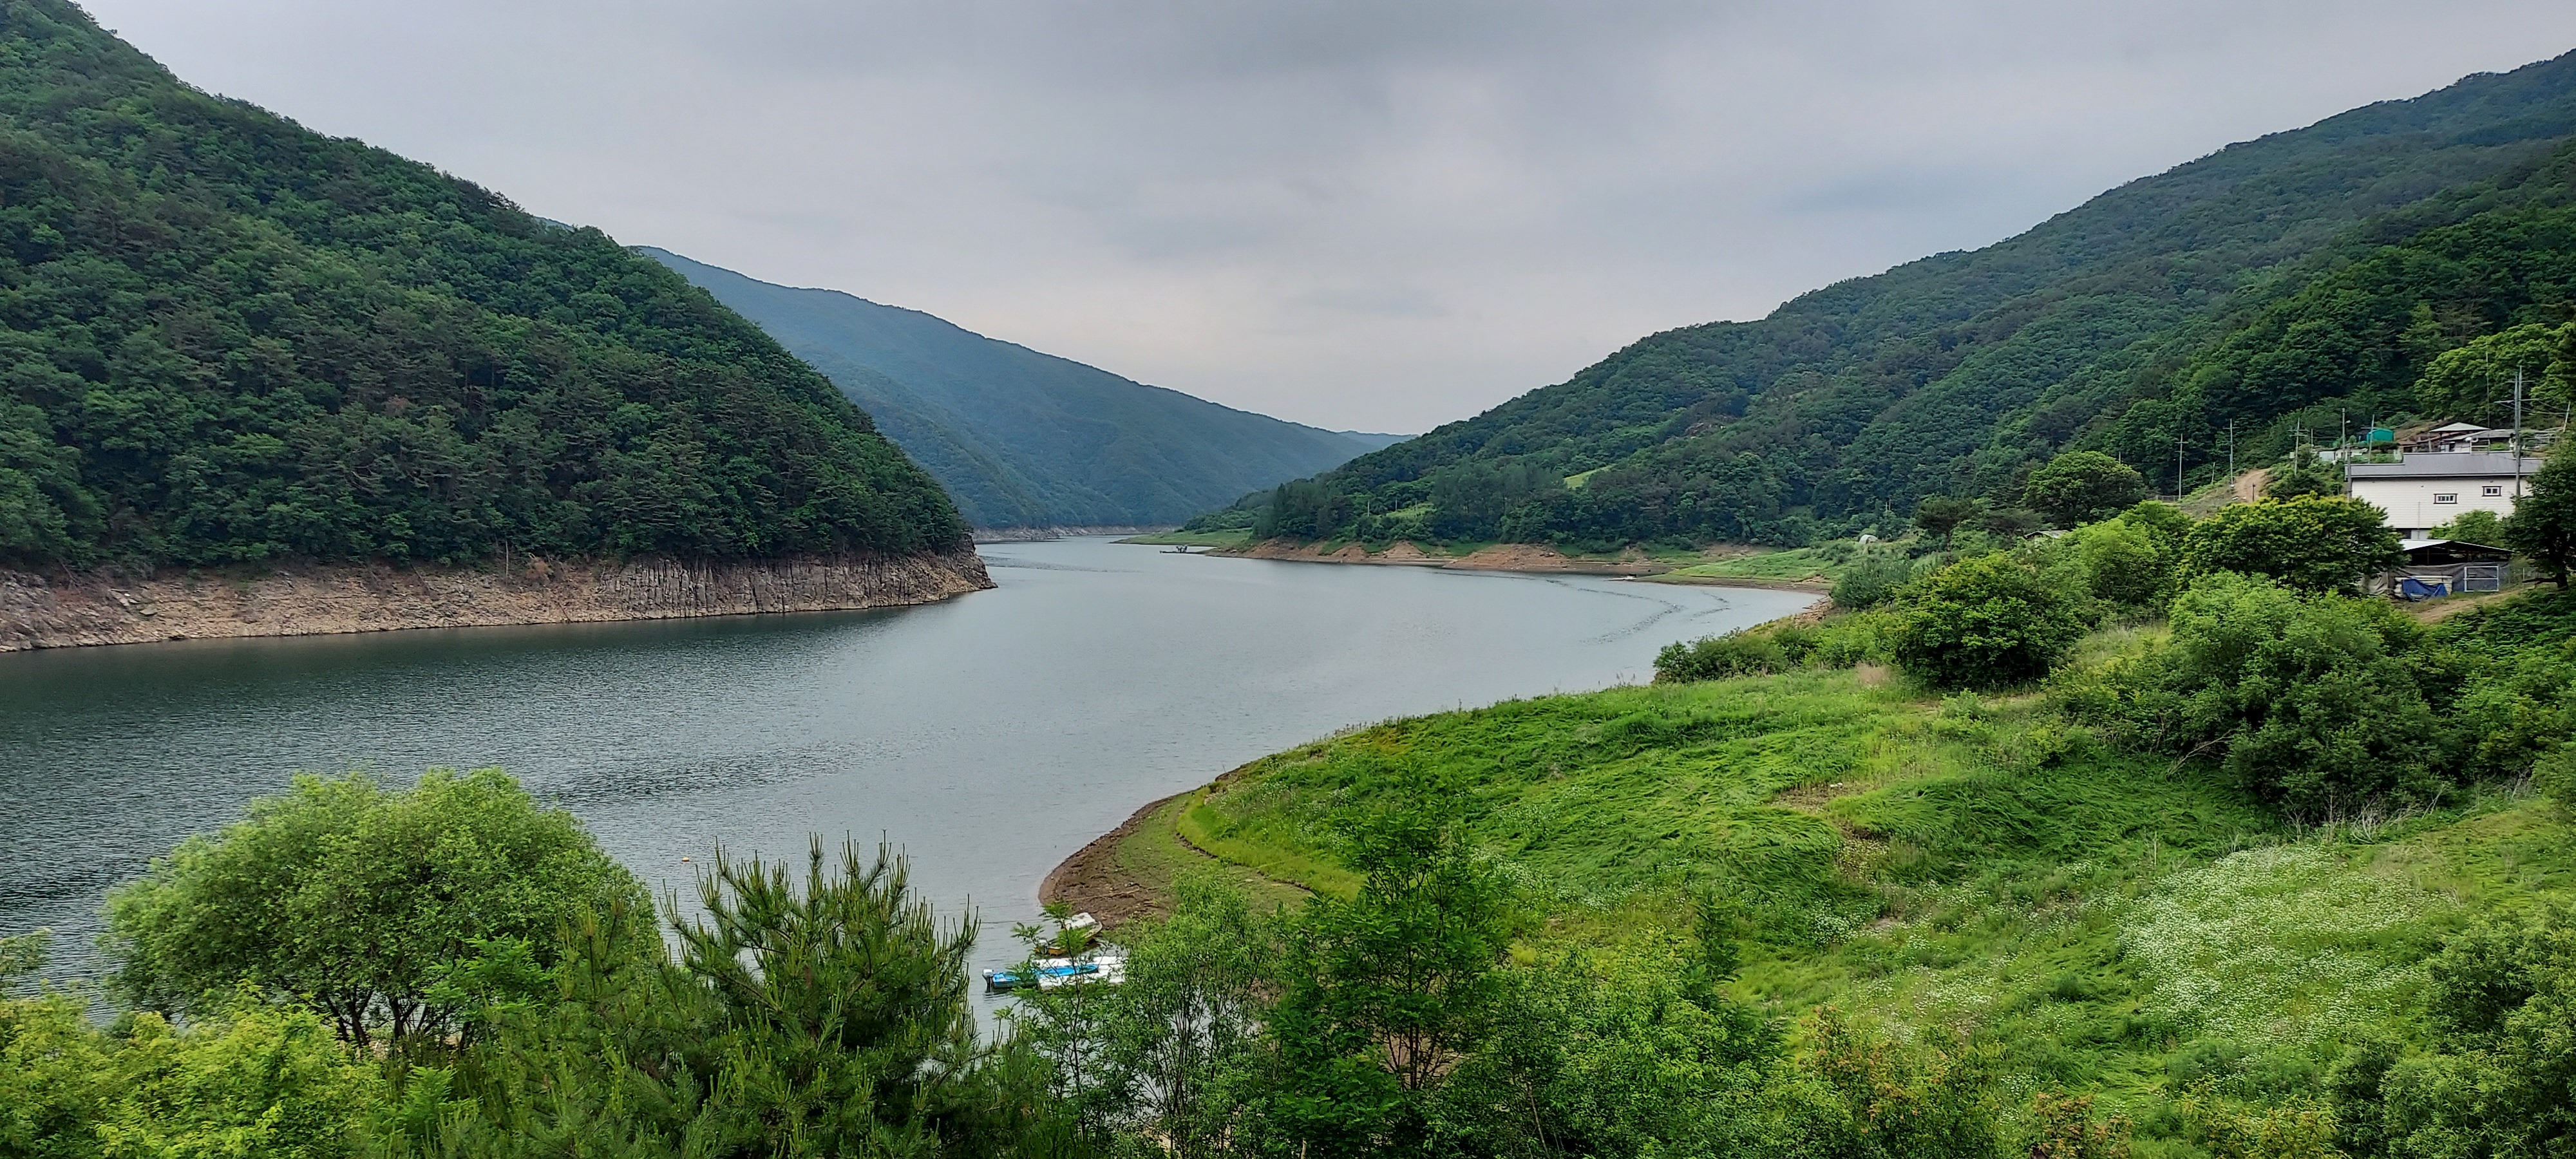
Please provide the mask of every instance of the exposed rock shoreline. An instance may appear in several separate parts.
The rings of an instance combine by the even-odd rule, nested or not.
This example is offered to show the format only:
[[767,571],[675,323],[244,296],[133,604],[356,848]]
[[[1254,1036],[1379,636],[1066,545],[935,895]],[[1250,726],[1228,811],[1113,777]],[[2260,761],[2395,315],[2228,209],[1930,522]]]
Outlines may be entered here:
[[593,622],[892,607],[933,602],[994,586],[971,547],[947,552],[896,557],[810,556],[757,561],[605,560],[565,562],[535,559],[506,570],[427,565],[289,565],[190,572],[167,568],[148,578],[76,572],[0,572],[0,651],[206,638],[329,634],[420,628]]
[[1410,540],[1398,540],[1379,552],[1371,552],[1358,543],[1348,543],[1329,553],[1319,544],[1303,544],[1281,538],[1237,548],[1215,548],[1203,553],[1207,555],[1306,562],[1435,567],[1464,570],[1642,575],[1663,569],[1641,553],[1632,551],[1616,561],[1574,559],[1546,545],[1518,544],[1494,544],[1462,556],[1428,553]]

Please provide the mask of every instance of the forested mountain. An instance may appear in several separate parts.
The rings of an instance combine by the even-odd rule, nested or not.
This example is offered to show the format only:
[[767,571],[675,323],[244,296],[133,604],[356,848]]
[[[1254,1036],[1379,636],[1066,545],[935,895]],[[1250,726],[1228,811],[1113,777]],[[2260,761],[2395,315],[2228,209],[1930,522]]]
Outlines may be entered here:
[[2418,99],[2380,103],[2224,150],[2104,194],[2021,235],[1977,251],[1942,254],[1800,296],[1759,321],[1700,325],[1647,337],[1563,382],[1203,519],[1287,536],[1552,541],[1595,548],[1642,540],[1745,540],[1784,543],[1901,520],[1921,496],[1951,494],[2014,502],[2028,469],[2069,446],[2110,450],[2171,486],[2179,439],[2188,483],[2222,470],[2231,421],[2239,458],[2281,453],[2294,429],[2447,409],[2456,399],[2419,400],[2413,386],[2443,353],[2520,326],[2524,342],[2570,318],[2569,141],[2576,133],[2576,53],[2504,74],[2480,74]]
[[945,486],[971,521],[981,527],[1171,524],[1254,489],[1322,471],[1398,438],[1326,431],[1223,406],[968,331],[926,313],[872,302],[839,291],[780,286],[647,246],[639,251],[664,263],[762,327],[800,357],[823,371]]
[[545,224],[492,193],[357,141],[327,138],[265,111],[191,88],[61,0],[13,0],[0,9],[0,464],[0,563],[208,564],[273,558],[474,560],[500,551],[735,558],[807,551],[901,553],[958,546],[967,528],[935,484],[872,428],[869,418],[757,328],[597,231]]

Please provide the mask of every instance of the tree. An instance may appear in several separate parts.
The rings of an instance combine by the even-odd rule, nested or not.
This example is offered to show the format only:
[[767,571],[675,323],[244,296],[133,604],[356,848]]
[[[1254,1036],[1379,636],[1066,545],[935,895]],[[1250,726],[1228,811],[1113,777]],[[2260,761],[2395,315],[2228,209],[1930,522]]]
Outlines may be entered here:
[[977,1043],[964,970],[974,925],[942,921],[909,886],[907,866],[883,846],[868,860],[847,844],[831,859],[817,838],[799,875],[782,864],[724,858],[697,883],[703,917],[667,914],[678,952],[656,938],[636,938],[650,914],[622,904],[584,916],[565,940],[545,1000],[500,1012],[496,1030],[458,1060],[456,1102],[473,1121],[451,1125],[469,1144],[450,1153],[691,1155],[817,1159],[847,1155],[943,1157],[1067,1154],[1066,1116],[1044,1101],[1044,1067],[1015,1039]]
[[2311,446],[2298,447],[2288,462],[2270,473],[2265,483],[2264,498],[2282,500],[2306,496],[2333,497],[2343,495],[2344,487],[2340,472],[2323,462]]
[[2540,565],[2559,586],[2566,587],[2571,567],[2576,567],[2576,452],[2569,441],[2561,441],[2551,452],[2542,467],[2527,480],[2528,492],[2518,504],[2506,528],[2510,548]]
[[1287,929],[1277,975],[1282,991],[1269,1019],[1277,1050],[1271,1128],[1295,1150],[1310,1145],[1318,1156],[1436,1154],[1438,1093],[1461,1056],[1474,1052],[1493,1033],[1504,992],[1500,966],[1510,934],[1505,883],[1492,867],[1474,859],[1426,803],[1370,821],[1357,832],[1351,865],[1367,875],[1358,897],[1346,902],[1317,896]]
[[2181,571],[2188,577],[2224,572],[2268,576],[2298,590],[2317,592],[2347,590],[2369,577],[2380,575],[2404,564],[2397,534],[2386,526],[2381,511],[2362,501],[2339,497],[2304,495],[2295,498],[2227,506],[2192,527],[2185,540]]
[[2020,683],[2040,678],[2089,627],[2079,603],[2081,596],[2045,579],[2026,562],[2007,552],[1965,560],[1919,581],[1898,607],[1890,637],[1899,666],[1940,686],[1985,689]]
[[209,994],[220,1004],[242,982],[325,1012],[347,1040],[364,1046],[379,1030],[393,1038],[454,1029],[459,1011],[437,997],[446,972],[479,956],[487,945],[515,940],[535,946],[541,964],[551,961],[557,931],[579,914],[617,904],[644,904],[640,884],[603,853],[567,811],[542,807],[498,768],[463,774],[433,768],[410,790],[389,790],[364,773],[335,779],[300,775],[288,795],[254,801],[245,819],[216,835],[190,837],[140,879],[112,891],[107,905],[115,988],[143,1008],[174,1012],[200,1010]]
[[2169,594],[2174,559],[2159,541],[2156,531],[2125,516],[2091,523],[2070,534],[2078,558],[2082,562],[2090,594],[2096,599],[2130,608],[2157,607]]
[[2506,520],[2491,511],[2478,509],[2466,511],[2447,523],[2430,530],[2430,538],[2448,539],[2485,546],[2504,546],[2507,541]]
[[2139,473],[2111,456],[2094,450],[2062,453],[2031,473],[2024,485],[2024,501],[2059,526],[2068,528],[2110,517],[2149,497],[2149,489]]
[[2512,422],[2512,379],[2518,370],[2525,375],[2526,404],[2565,404],[2563,384],[2570,369],[2559,367],[2560,351],[2576,346],[2576,322],[2554,328],[2532,322],[2484,335],[2435,356],[2413,388],[2419,404],[2428,414],[2500,427]]
[[1978,500],[1948,496],[1931,496],[1923,499],[1917,504],[1915,523],[1926,532],[1939,537],[1946,543],[1955,529],[1977,517],[1983,508]]

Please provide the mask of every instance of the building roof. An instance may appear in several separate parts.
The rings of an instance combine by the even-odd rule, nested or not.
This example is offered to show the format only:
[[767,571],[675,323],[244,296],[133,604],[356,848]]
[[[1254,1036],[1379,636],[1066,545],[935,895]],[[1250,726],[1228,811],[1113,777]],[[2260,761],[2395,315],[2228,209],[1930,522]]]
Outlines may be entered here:
[[2504,562],[2513,556],[2508,549],[2448,539],[2406,539],[2401,541],[2400,550],[2407,555],[2410,564],[2441,564],[2459,562]]
[[[2346,468],[2352,481],[2443,478],[2482,479],[2513,478],[2516,474],[2516,455],[2498,452],[2441,452],[2437,453],[2407,453],[2395,462],[2350,462]],[[2520,456],[2520,475],[2528,476],[2540,470],[2543,459],[2531,456]]]

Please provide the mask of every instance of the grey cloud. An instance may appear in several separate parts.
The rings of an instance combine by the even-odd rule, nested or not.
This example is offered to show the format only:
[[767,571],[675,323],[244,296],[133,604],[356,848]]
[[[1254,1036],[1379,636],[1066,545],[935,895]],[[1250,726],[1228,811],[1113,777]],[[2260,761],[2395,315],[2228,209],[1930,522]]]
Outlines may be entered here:
[[1992,0],[1956,4],[1466,0],[1186,3],[1175,0],[754,1],[720,5],[670,0],[234,0],[94,0],[100,17],[196,83],[418,157],[507,193],[532,209],[780,281],[839,288],[1228,403],[1334,428],[1420,430],[1565,376],[1642,333],[1713,318],[1755,316],[1795,293],[1932,252],[1995,241],[2108,187],[2243,139],[2576,47],[2576,7],[2558,1],[2077,4]]

